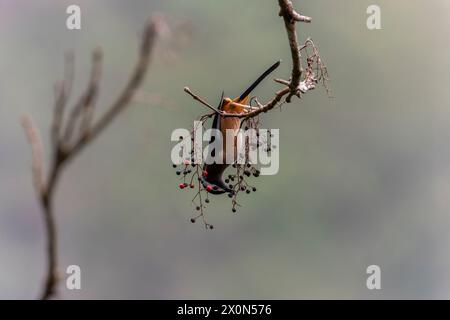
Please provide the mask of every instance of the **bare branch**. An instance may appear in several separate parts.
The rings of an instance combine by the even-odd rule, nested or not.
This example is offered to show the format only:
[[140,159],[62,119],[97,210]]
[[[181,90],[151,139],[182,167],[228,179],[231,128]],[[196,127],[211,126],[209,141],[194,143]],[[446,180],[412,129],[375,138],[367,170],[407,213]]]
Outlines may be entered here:
[[[283,18],[289,42],[291,53],[292,58],[292,62],[291,81],[289,86],[290,90],[289,94],[286,99],[286,102],[290,102],[292,96],[295,95],[300,97],[300,93],[297,89],[300,83],[300,79],[302,75],[303,70],[301,62],[301,54],[299,48],[296,31],[295,24],[296,21],[302,21],[295,19],[301,17],[293,8],[292,2],[289,0],[279,0],[280,14]],[[310,17],[308,22],[311,20]]]
[[89,132],[93,115],[93,112],[96,100],[98,94],[98,90],[101,73],[102,51],[100,47],[93,51],[92,60],[92,68],[90,82],[89,86],[91,89],[87,95],[85,104],[83,110],[83,114],[81,126],[80,130],[82,134],[89,134]]
[[73,84],[74,74],[74,56],[72,52],[68,52],[65,56],[64,62],[64,78],[62,82],[55,85],[55,105],[54,109],[52,127],[51,134],[52,142],[54,145],[58,144],[61,138],[60,133],[64,115],[64,111],[67,101],[67,99],[71,92]]
[[[258,104],[258,108],[251,107],[247,108],[242,105],[238,105],[246,110],[242,114],[230,113],[226,113],[213,107],[198,95],[193,93],[188,87],[183,88],[185,92],[208,108],[224,117],[233,117],[247,119],[253,118],[263,112],[267,112],[273,108],[286,96],[285,101],[289,103],[293,95],[300,98],[302,94],[315,88],[316,83],[320,80],[328,91],[326,83],[328,76],[327,70],[320,57],[311,39],[309,37],[302,46],[299,46],[296,30],[296,22],[311,22],[311,18],[300,14],[294,10],[291,0],[278,0],[280,8],[279,15],[283,17],[284,22],[290,48],[292,60],[291,80],[275,79],[277,83],[283,84],[286,88],[279,90],[271,100],[264,105]],[[302,63],[302,51],[305,51],[306,70],[304,70]],[[309,55],[307,51],[308,47],[312,47],[313,53]]]
[[313,20],[311,19],[313,18],[299,14],[293,7],[293,3],[289,0],[285,1],[286,0],[279,0],[280,10],[279,15],[281,16],[288,15],[291,20],[294,20],[298,22],[304,22],[309,23]]
[[84,94],[80,96],[79,100],[73,108],[69,117],[64,136],[64,143],[69,144],[76,126],[80,117],[82,117],[81,131],[87,131],[89,128],[90,122],[92,118],[93,109],[98,92],[98,90],[101,73],[102,52],[100,46],[94,50],[92,57],[92,65],[90,79]]
[[158,23],[156,20],[152,20],[147,26],[143,35],[143,40],[141,45],[140,56],[128,83],[123,90],[117,99],[100,119],[94,124],[90,130],[80,137],[80,138],[71,149],[69,153],[73,154],[82,148],[99,134],[120,112],[124,110],[132,98],[137,89],[141,84],[146,73],[150,57],[157,33]]
[[203,99],[197,95],[192,92],[189,87],[185,87],[184,90],[187,93],[195,100],[200,102],[202,104],[216,113],[222,114],[224,112],[219,111],[219,110],[213,107]]
[[[252,111],[245,113],[240,114],[232,113],[227,113],[216,109],[211,107],[215,113],[217,113],[224,117],[244,118],[246,119],[254,117],[263,112],[266,112],[276,106],[278,102],[280,102],[282,97],[289,92],[289,88],[285,88],[277,92],[274,98],[266,104],[259,108],[257,108]],[[192,92],[188,87],[187,89],[189,90],[185,90],[188,94],[192,96],[195,100],[199,101],[206,106],[210,106],[209,104],[196,94]]]
[[39,192],[43,192],[45,189],[44,181],[43,180],[44,174],[43,147],[41,138],[39,133],[30,116],[28,115],[23,115],[21,118],[21,123],[26,135],[28,141],[31,147],[32,155],[32,170],[34,186]]
[[[39,135],[30,118],[26,115],[21,120],[26,133],[32,149],[33,165],[33,179],[41,203],[46,230],[47,262],[46,278],[41,296],[42,299],[48,299],[55,294],[58,281],[57,262],[57,232],[53,206],[55,188],[64,167],[68,160],[74,157],[78,151],[88,144],[128,105],[137,89],[142,83],[145,75],[157,33],[158,20],[152,20],[146,27],[143,36],[138,61],[129,81],[117,99],[100,119],[95,124],[91,125],[95,102],[98,92],[101,70],[102,53],[98,48],[93,53],[90,79],[86,90],[81,96],[71,111],[65,128],[63,128],[64,109],[72,86],[73,70],[73,58],[66,59],[65,70],[65,79],[57,89],[56,99],[51,130],[52,142],[52,157],[48,175],[47,182],[43,182],[43,156],[42,145]],[[70,144],[73,135],[76,143]],[[75,130],[78,124],[80,126],[78,132]]]
[[276,78],[278,79],[274,79],[275,82],[286,85],[286,86],[290,86],[290,81],[284,80],[285,79],[280,79]]

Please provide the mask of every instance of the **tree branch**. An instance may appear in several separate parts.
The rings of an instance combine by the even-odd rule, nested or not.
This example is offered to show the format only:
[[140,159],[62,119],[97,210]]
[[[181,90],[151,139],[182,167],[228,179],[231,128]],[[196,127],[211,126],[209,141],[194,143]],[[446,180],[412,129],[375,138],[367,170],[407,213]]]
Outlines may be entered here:
[[[279,15],[283,17],[286,31],[291,53],[292,63],[291,76],[290,80],[276,79],[274,80],[286,87],[278,91],[272,99],[264,105],[260,105],[256,108],[252,107],[242,114],[228,113],[228,114],[213,107],[198,95],[193,93],[187,86],[183,90],[192,97],[210,109],[224,117],[232,117],[244,119],[249,119],[257,116],[261,113],[269,111],[279,104],[286,95],[285,102],[290,103],[292,96],[296,96],[300,99],[302,94],[314,89],[316,84],[320,80],[327,90],[326,82],[328,78],[327,70],[320,57],[311,39],[308,38],[302,46],[299,46],[298,39],[295,26],[297,22],[304,22],[308,23],[312,21],[310,17],[302,15],[295,11],[290,0],[278,0],[280,10]],[[306,69],[303,68],[302,59],[302,52],[305,52]],[[312,47],[312,55],[307,52],[309,47]]]
[[283,17],[284,22],[289,42],[292,59],[292,65],[291,80],[289,86],[290,90],[289,94],[286,99],[286,102],[290,102],[292,96],[295,95],[300,97],[300,93],[298,89],[297,89],[300,83],[300,79],[303,71],[301,60],[301,54],[298,43],[296,30],[295,26],[297,21],[305,21],[310,22],[311,18],[302,16],[295,11],[292,4],[291,0],[278,0],[280,11],[279,15]]
[[[32,149],[33,166],[32,164],[34,184],[42,207],[46,233],[47,251],[47,269],[44,286],[41,295],[41,299],[48,299],[55,294],[58,281],[57,269],[58,265],[57,252],[57,232],[53,207],[55,187],[62,172],[69,159],[73,158],[78,152],[91,142],[127,107],[137,89],[142,83],[145,76],[156,37],[159,23],[157,19],[152,19],[145,28],[137,63],[126,86],[113,104],[108,108],[106,112],[96,123],[92,124],[93,113],[95,101],[98,94],[98,87],[101,71],[101,61],[102,55],[99,49],[93,52],[91,75],[87,88],[71,111],[65,126],[64,125],[64,109],[72,85],[73,69],[73,59],[66,59],[65,78],[61,85],[56,89],[56,99],[51,130],[52,156],[47,181],[43,180],[43,155],[41,139],[29,116],[22,116],[22,124]],[[79,131],[74,132],[79,123]],[[71,142],[74,135],[75,142]]]

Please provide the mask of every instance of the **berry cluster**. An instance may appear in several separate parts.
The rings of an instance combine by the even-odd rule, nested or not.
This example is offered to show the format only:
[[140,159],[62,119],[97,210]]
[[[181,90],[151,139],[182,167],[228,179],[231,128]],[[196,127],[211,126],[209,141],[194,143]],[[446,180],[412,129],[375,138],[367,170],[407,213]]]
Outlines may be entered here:
[[[207,176],[207,172],[201,169],[201,165],[193,163],[186,163],[179,166],[173,164],[173,167],[177,169],[176,173],[182,181],[179,185],[179,190],[190,189],[194,189],[196,192],[192,200],[193,205],[198,213],[189,219],[194,224],[198,218],[202,218],[206,228],[213,229],[213,225],[209,224],[206,219],[204,210],[211,201],[210,194],[214,187],[208,185],[205,187],[201,181],[201,176]],[[228,174],[225,180],[230,190],[231,190],[228,195],[232,202],[232,212],[237,212],[237,209],[240,205],[237,201],[239,193],[250,194],[258,189],[246,180],[251,177],[260,177],[260,171],[254,166],[250,164],[234,164],[231,166],[233,173]]]
[[[244,163],[234,163],[229,168],[232,172],[226,175],[224,181],[230,190],[227,194],[231,201],[231,212],[237,212],[237,207],[241,206],[238,202],[238,194],[248,195],[258,190],[247,181],[252,177],[256,178],[260,176],[260,171],[255,164],[250,163],[248,155],[250,150],[255,150],[260,147],[264,147],[264,151],[268,152],[277,147],[271,143],[272,134],[269,132],[266,139],[261,138],[258,131],[259,125],[259,118],[255,117],[245,121],[244,131],[251,129],[256,129],[256,141],[245,141],[245,145],[246,157]],[[196,163],[194,159],[203,157],[194,153],[196,149],[193,142],[190,152],[190,158],[185,159],[181,165],[172,164],[176,171],[176,175],[179,176],[181,181],[179,185],[180,190],[189,189],[195,190],[196,192],[192,200],[193,205],[197,214],[190,218],[191,223],[195,223],[200,217],[207,229],[213,229],[213,225],[209,224],[206,219],[204,210],[211,201],[210,194],[217,186],[205,185],[202,182],[202,177],[206,177],[208,173],[204,168],[203,164]],[[192,136],[195,136],[195,129],[193,129]],[[202,126],[207,119],[203,118]],[[181,141],[185,137],[180,137]]]

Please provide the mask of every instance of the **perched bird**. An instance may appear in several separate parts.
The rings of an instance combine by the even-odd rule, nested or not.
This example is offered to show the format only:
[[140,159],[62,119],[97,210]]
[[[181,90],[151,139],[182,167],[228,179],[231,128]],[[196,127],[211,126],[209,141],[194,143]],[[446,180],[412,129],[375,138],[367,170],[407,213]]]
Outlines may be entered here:
[[[230,164],[231,163],[226,163],[226,152],[231,150],[227,150],[226,135],[227,130],[234,130],[233,142],[234,156],[236,156],[237,146],[237,134],[241,126],[241,119],[237,117],[224,117],[217,113],[216,113],[213,120],[212,129],[219,129],[222,135],[222,151],[223,159],[222,163],[205,164],[203,170],[201,180],[204,187],[209,193],[218,194],[228,193],[232,191],[225,183],[223,179],[223,173]],[[266,77],[280,65],[280,61],[278,61],[270,67],[260,76],[238,97],[234,99],[224,98],[222,94],[219,104],[218,109],[227,113],[238,114],[242,114],[253,110],[254,108],[249,105],[249,95],[262,81]],[[214,142],[215,138],[213,135],[210,142]],[[214,151],[213,151],[211,156],[215,156]]]

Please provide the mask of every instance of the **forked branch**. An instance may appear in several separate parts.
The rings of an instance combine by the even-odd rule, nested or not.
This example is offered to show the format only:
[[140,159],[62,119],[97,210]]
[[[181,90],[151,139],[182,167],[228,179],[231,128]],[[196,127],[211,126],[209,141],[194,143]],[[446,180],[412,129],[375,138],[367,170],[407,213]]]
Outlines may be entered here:
[[276,92],[274,97],[265,104],[261,105],[241,114],[228,114],[213,107],[198,95],[194,93],[187,87],[183,88],[185,92],[208,108],[214,112],[206,116],[210,117],[217,112],[224,117],[233,117],[247,119],[255,117],[262,113],[270,110],[281,103],[284,97],[285,102],[290,103],[293,96],[301,97],[301,95],[315,88],[316,84],[320,82],[324,85],[328,93],[327,82],[329,80],[326,67],[323,63],[317,50],[312,40],[308,38],[300,47],[296,31],[296,22],[303,22],[309,23],[312,19],[310,17],[302,15],[294,10],[291,0],[278,0],[280,9],[279,14],[283,18],[291,53],[292,65],[291,76],[289,80],[279,79],[274,80],[286,87]]
[[32,150],[32,166],[34,185],[42,207],[46,233],[46,243],[47,269],[44,286],[40,298],[46,300],[55,294],[58,281],[58,247],[56,223],[53,209],[55,188],[65,164],[94,139],[128,106],[134,94],[142,83],[145,76],[156,37],[159,21],[158,19],[152,19],[145,28],[142,39],[138,60],[127,84],[116,100],[97,121],[93,121],[95,103],[98,95],[101,70],[102,53],[100,49],[95,50],[92,57],[92,66],[90,78],[87,87],[67,116],[65,117],[67,101],[71,90],[73,79],[73,55],[66,56],[64,80],[55,87],[56,94],[51,131],[51,144],[52,156],[48,172],[47,179],[44,179],[44,160],[40,135],[29,116],[23,116],[21,121]]

